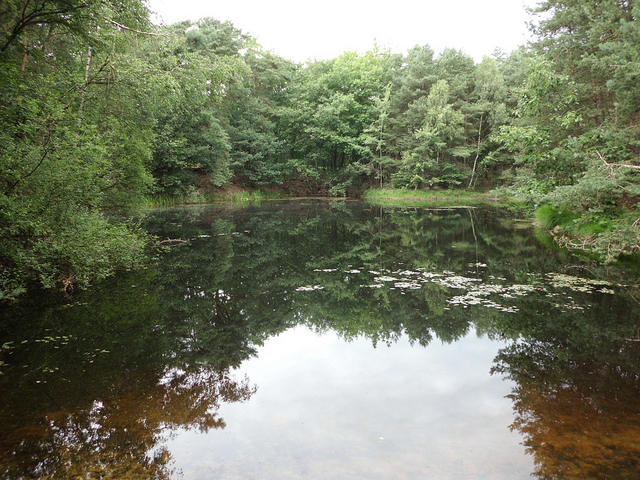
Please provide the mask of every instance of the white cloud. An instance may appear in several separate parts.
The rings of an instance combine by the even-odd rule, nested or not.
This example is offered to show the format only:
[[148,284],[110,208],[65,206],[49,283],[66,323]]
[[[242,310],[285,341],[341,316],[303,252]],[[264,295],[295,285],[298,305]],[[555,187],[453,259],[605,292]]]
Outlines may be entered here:
[[444,344],[436,338],[427,347],[411,346],[405,337],[388,347],[383,341],[374,349],[370,340],[359,338],[346,343],[330,330],[320,337],[303,327],[296,327],[266,341],[255,357],[245,362],[234,374],[238,378],[246,377],[259,388],[248,402],[221,405],[220,414],[228,426],[222,431],[212,430],[206,434],[195,432],[177,432],[168,443],[177,470],[189,478],[434,478],[442,479],[487,478],[498,480],[529,478],[533,469],[532,458],[524,455],[521,435],[508,429],[513,420],[512,401],[507,397],[514,384],[489,373],[496,353],[505,343],[478,337],[473,333],[453,344]]
[[447,47],[460,49],[480,61],[483,55],[490,55],[497,46],[507,53],[528,40],[526,5],[534,5],[535,0],[460,0],[456,2],[401,0],[386,2],[379,0],[327,0],[317,3],[282,0],[267,2],[263,0],[242,0],[231,2],[214,2],[203,0],[150,0],[150,6],[166,23],[210,17],[230,21],[238,28],[256,38],[263,47],[289,59],[300,62],[309,59],[324,59],[333,58],[348,50],[363,52],[372,48],[375,40],[380,47],[388,47],[397,52],[405,52],[414,45],[430,45],[437,53]]

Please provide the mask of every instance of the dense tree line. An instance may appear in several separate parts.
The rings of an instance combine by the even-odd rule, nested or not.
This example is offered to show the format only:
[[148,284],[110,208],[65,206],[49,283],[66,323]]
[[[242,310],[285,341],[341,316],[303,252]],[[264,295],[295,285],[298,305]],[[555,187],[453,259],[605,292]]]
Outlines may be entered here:
[[142,0],[7,0],[0,10],[0,291],[10,295],[33,279],[48,287],[61,284],[68,289],[103,278],[119,268],[134,268],[144,257],[145,235],[112,215],[143,203],[145,195],[159,194],[197,199],[204,191],[234,183],[253,188],[279,188],[297,194],[349,195],[370,187],[501,189],[548,207],[542,220],[563,244],[573,247],[579,234],[581,246],[610,259],[638,250],[635,204],[638,194],[640,96],[635,89],[640,73],[640,33],[637,22],[639,11],[632,1],[608,0],[601,2],[546,0],[535,10],[542,15],[534,27],[538,41],[508,55],[496,54],[477,63],[463,52],[447,49],[437,54],[428,46],[416,46],[403,55],[375,47],[364,53],[347,52],[334,59],[296,64],[262,48],[256,40],[229,23],[209,18],[160,27],[151,25],[147,8]]

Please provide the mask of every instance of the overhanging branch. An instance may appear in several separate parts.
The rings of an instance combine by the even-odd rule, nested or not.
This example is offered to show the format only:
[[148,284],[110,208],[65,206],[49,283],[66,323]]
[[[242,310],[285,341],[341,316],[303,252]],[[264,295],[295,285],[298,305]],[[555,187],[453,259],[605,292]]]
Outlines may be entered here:
[[614,163],[610,163],[606,161],[602,154],[597,150],[596,151],[599,158],[604,164],[606,168],[610,170],[610,176],[615,176],[615,168],[626,168],[635,170],[640,171],[640,166],[631,164]]
[[104,20],[110,23],[111,23],[121,29],[144,35],[155,36],[161,36],[165,37],[167,35],[157,33],[140,31],[126,26],[117,22],[106,17],[103,17]]

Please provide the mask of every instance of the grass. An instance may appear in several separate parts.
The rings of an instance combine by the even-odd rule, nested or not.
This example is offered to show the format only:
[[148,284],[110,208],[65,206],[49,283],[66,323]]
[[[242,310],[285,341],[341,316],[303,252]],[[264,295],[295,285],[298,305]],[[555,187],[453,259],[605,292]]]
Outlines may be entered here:
[[258,190],[250,191],[240,190],[242,191],[226,192],[213,196],[214,202],[253,202],[286,198],[286,195],[271,191],[266,191]]
[[[471,192],[464,190],[418,190],[396,189],[371,189],[363,193],[363,199],[380,204],[405,204],[410,203],[414,206],[417,202],[422,205],[465,205],[492,202],[497,200],[501,203],[513,203],[514,199],[498,198],[487,193]],[[219,192],[191,192],[186,195],[174,195],[160,194],[147,197],[145,206],[152,207],[167,207],[181,205],[219,203],[233,203],[256,202],[286,198],[291,198],[286,195],[278,192],[258,190],[228,190]]]
[[599,234],[614,229],[614,222],[605,216],[587,215],[577,215],[565,210],[557,209],[550,205],[541,205],[535,212],[535,218],[537,223],[542,227],[549,230],[559,227],[566,232],[582,236],[587,236]]
[[634,268],[640,268],[640,244],[636,227],[637,220],[637,212],[630,212],[622,217],[612,218],[603,214],[586,213],[581,215],[574,214],[566,210],[555,208],[549,205],[543,205],[535,211],[536,222],[541,226],[540,235],[555,244],[567,249],[573,254],[590,261],[595,261],[601,263],[627,263]]
[[208,193],[192,192],[186,195],[176,195],[160,194],[147,197],[145,203],[146,207],[166,207],[182,205],[220,203],[231,203],[254,202],[284,198],[283,195],[273,192],[266,192],[259,190],[250,191],[242,190],[237,191],[225,191],[220,193],[206,192]]
[[397,189],[372,189],[367,191],[362,195],[365,200],[377,203],[412,203],[446,205],[476,204],[497,201],[514,203],[514,199],[508,198],[498,198],[490,194],[481,192],[472,192],[464,190],[419,190]]
[[550,205],[541,205],[535,212],[535,221],[549,231],[557,226],[564,227],[568,226],[578,217],[565,210],[557,209]]

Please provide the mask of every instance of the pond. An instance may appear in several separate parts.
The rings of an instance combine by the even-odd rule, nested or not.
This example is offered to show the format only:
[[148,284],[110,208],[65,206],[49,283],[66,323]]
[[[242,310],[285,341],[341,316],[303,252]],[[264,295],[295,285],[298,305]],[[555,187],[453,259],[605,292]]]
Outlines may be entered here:
[[259,206],[198,206],[152,211],[144,226],[164,242],[147,269],[125,273],[67,299],[54,292],[38,292],[0,310],[0,478],[207,479],[466,479],[576,479],[637,478],[640,474],[640,331],[638,278],[629,272],[587,264],[562,251],[550,249],[544,235],[504,207],[486,206],[447,208],[383,206],[354,201],[297,200],[272,202]]

